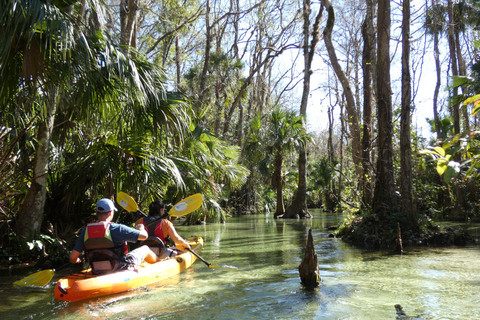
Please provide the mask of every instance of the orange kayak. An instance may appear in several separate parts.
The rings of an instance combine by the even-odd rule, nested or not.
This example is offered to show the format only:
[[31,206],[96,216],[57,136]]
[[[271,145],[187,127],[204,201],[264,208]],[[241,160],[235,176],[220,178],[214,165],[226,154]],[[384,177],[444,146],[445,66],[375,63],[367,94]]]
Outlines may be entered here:
[[[193,264],[196,259],[195,255],[187,251],[183,252],[185,253],[151,264],[145,262],[135,271],[125,270],[105,275],[93,275],[90,268],[82,271],[82,272],[69,275],[59,280],[56,285],[54,291],[55,298],[59,300],[72,301],[108,295],[123,292],[156,282],[166,279],[185,270]],[[200,237],[192,237],[185,240],[191,245],[192,251],[199,253],[203,246],[203,239]]]

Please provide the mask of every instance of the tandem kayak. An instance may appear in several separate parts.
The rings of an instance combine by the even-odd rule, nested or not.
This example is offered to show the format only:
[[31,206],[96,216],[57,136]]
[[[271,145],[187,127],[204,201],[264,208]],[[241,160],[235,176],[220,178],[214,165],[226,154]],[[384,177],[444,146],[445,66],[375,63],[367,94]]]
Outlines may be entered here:
[[[196,255],[186,250],[183,254],[151,264],[143,262],[137,270],[124,270],[105,275],[93,275],[90,268],[81,272],[72,274],[60,279],[55,286],[54,293],[56,300],[72,301],[103,296],[123,292],[166,279],[183,271],[190,267],[196,259]],[[200,237],[192,237],[185,240],[191,245],[192,252],[199,253],[203,246],[203,239]]]

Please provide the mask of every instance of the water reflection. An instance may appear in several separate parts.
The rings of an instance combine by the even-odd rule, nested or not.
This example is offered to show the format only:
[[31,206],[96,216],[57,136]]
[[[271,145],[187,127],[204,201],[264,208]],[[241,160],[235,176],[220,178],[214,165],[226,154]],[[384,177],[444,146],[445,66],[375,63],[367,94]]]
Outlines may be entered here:
[[[239,269],[223,268],[213,269],[198,261],[186,272],[160,284],[155,284],[122,294],[68,304],[54,300],[51,290],[40,292],[27,292],[23,290],[12,290],[10,283],[18,279],[2,279],[0,297],[4,301],[0,309],[1,319],[89,319],[93,318],[112,319],[340,319],[396,319],[394,304],[401,304],[407,314],[411,316],[421,315],[422,319],[480,319],[478,293],[480,278],[478,271],[480,252],[478,246],[439,248],[408,248],[405,256],[393,255],[389,252],[363,251],[339,240],[328,237],[328,228],[343,220],[342,215],[326,214],[315,210],[313,220],[275,220],[270,216],[250,216],[230,219],[226,224],[199,226],[177,226],[177,230],[184,236],[199,235],[205,239],[205,247],[201,255],[207,262],[220,266],[232,266]],[[308,231],[311,227],[322,279],[322,287],[312,291],[302,289],[297,267],[303,257]]]

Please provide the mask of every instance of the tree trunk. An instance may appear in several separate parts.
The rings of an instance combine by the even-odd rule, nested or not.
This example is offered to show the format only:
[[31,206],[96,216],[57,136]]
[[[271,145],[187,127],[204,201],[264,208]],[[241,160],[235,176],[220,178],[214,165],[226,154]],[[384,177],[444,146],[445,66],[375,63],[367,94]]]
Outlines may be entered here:
[[[340,156],[339,163],[339,168],[340,172],[343,172],[344,166],[344,142],[346,139],[346,128],[344,118],[344,106],[343,99],[340,105],[340,119],[341,131],[340,135],[339,152]],[[344,176],[340,173],[338,176],[338,193],[336,194],[337,204],[342,198],[341,196],[342,192],[343,184],[343,180]],[[339,92],[337,89],[337,94],[338,96]],[[334,188],[332,188],[332,193],[334,190]]]
[[333,164],[335,156],[333,142],[333,135],[334,117],[333,115],[334,107],[329,105],[327,113],[328,117],[328,125],[329,123],[328,130],[327,153],[330,165],[334,165]]
[[310,218],[312,217],[308,211],[306,200],[306,192],[307,188],[306,181],[306,164],[307,162],[306,157],[306,153],[304,147],[299,152],[298,169],[299,167],[299,178],[297,192],[295,197],[292,203],[285,211],[283,218]]
[[47,192],[47,179],[49,159],[49,149],[56,111],[57,95],[58,88],[53,83],[49,83],[49,92],[45,96],[45,104],[47,110],[45,120],[41,122],[38,128],[37,137],[38,143],[34,160],[33,174],[34,176],[32,182],[25,199],[18,213],[16,227],[16,231],[18,235],[25,239],[32,239],[40,232],[43,220],[44,208]]
[[120,18],[120,42],[122,45],[126,45],[127,43],[128,36],[126,28],[127,28],[128,20],[128,0],[120,0],[119,10]]
[[302,261],[299,266],[299,272],[302,284],[307,288],[312,289],[320,286],[321,278],[319,270],[317,254],[316,254],[313,242],[312,230],[309,229],[308,237],[304,257]]
[[205,95],[207,75],[210,63],[210,52],[212,44],[212,39],[210,21],[209,22],[210,14],[210,0],[207,0],[206,3],[205,22],[206,32],[206,36],[204,64],[200,78],[199,95],[196,105],[196,110],[198,113],[201,109]]
[[401,166],[400,170],[401,196],[401,201],[402,213],[410,226],[410,228],[417,229],[418,225],[414,208],[413,201],[412,172],[412,158],[411,135],[411,86],[410,63],[410,0],[403,0],[403,7],[402,40],[402,89],[400,131],[400,160]]
[[[455,25],[454,32],[455,30],[455,38],[456,52],[458,63],[458,70],[459,76],[466,76],[467,72],[466,68],[465,61],[463,58],[460,42],[460,33],[458,25]],[[461,107],[462,112],[464,132],[470,132],[469,118],[469,114],[468,110],[466,107],[462,108]],[[462,88],[462,93],[466,93],[463,87]],[[455,22],[458,24],[457,20]]]
[[393,146],[392,142],[393,138],[392,107],[391,95],[390,62],[389,47],[391,22],[390,11],[390,0],[380,0],[378,7],[378,34],[377,87],[378,150],[377,168],[375,185],[373,209],[379,218],[386,217],[388,213],[397,211],[397,200],[395,192],[393,158]]
[[[435,127],[435,131],[437,136],[437,140],[440,141],[442,138],[440,126],[439,116],[438,109],[438,100],[439,92],[441,85],[441,68],[440,59],[439,42],[439,38],[437,28],[439,18],[435,12],[434,14],[434,21],[433,19],[434,25],[434,55],[436,70],[436,83],[433,100],[433,111]],[[438,0],[432,0],[432,8],[435,8],[438,4]]]
[[282,155],[278,155],[275,160],[275,164],[274,177],[273,177],[276,190],[276,211],[274,215],[274,218],[278,218],[279,216],[283,215],[285,211],[283,197],[283,185],[282,168],[283,164]]
[[364,41],[363,57],[362,61],[363,77],[363,94],[364,98],[363,115],[362,157],[363,179],[361,179],[362,203],[365,208],[371,208],[373,199],[373,172],[371,154],[372,110],[372,100],[373,96],[372,87],[372,65],[375,63],[374,58],[374,46],[375,42],[374,35],[369,29],[373,29],[373,7],[372,0],[367,0],[367,12],[365,20],[362,26],[362,33]]
[[[138,3],[138,0],[120,0],[120,13],[121,33],[121,37],[120,41],[122,45],[136,47],[136,36],[135,32],[137,27]],[[127,52],[129,51],[127,46],[126,51]]]
[[181,49],[179,43],[179,38],[178,34],[176,34],[175,39],[175,55],[176,75],[176,90],[179,91],[180,91],[181,79]]
[[[452,66],[452,76],[458,76],[457,56],[456,53],[454,34],[455,19],[454,18],[452,0],[448,0],[448,15],[449,19],[447,36],[449,45],[450,58]],[[455,103],[451,108],[451,111],[454,123],[454,128],[455,134],[460,134],[460,124],[459,107],[459,103]],[[453,88],[453,100],[458,94],[458,87]],[[454,160],[458,161],[461,159],[457,158]]]
[[[321,8],[315,20],[312,32],[310,33],[310,21],[309,17],[311,12],[310,0],[304,0],[303,5],[304,28],[303,32],[304,40],[304,58],[305,64],[303,89],[300,110],[300,114],[305,120],[307,111],[308,99],[310,88],[311,67],[316,47],[319,40],[319,26],[323,10]],[[305,146],[302,146],[299,151],[298,170],[299,176],[297,192],[291,205],[287,208],[283,218],[311,218],[306,202],[306,192],[307,188],[306,177],[307,162]],[[312,42],[309,45],[309,38],[311,33],[312,38]]]
[[358,179],[363,180],[364,178],[362,164],[362,151],[360,133],[359,117],[353,93],[352,91],[347,77],[343,71],[338,61],[332,40],[332,33],[335,20],[334,8],[328,0],[322,0],[321,3],[327,9],[328,15],[327,23],[323,33],[324,37],[324,42],[333,68],[342,86],[344,95],[345,95],[347,104],[346,107],[349,119],[348,121],[350,128],[352,140],[352,155]]

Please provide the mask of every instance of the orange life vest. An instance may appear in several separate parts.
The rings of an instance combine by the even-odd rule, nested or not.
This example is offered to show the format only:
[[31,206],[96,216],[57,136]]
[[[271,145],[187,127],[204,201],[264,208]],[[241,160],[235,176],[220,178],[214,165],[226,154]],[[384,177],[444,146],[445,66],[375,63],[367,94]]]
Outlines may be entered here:
[[160,219],[160,221],[151,225],[147,225],[149,224],[158,219],[159,218],[148,216],[150,217],[144,217],[143,219],[143,223],[147,229],[148,234],[151,236],[155,236],[159,238],[165,243],[165,238],[162,229],[162,224],[164,219]]

